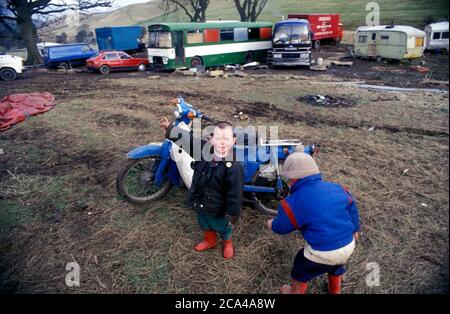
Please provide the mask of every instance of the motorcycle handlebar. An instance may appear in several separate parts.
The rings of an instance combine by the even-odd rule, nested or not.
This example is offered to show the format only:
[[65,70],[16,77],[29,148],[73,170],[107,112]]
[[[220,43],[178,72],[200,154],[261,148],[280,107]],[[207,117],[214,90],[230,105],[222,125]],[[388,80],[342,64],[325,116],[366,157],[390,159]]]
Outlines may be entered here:
[[212,119],[205,115],[202,115],[201,118],[206,121],[211,123],[215,123],[214,122]]

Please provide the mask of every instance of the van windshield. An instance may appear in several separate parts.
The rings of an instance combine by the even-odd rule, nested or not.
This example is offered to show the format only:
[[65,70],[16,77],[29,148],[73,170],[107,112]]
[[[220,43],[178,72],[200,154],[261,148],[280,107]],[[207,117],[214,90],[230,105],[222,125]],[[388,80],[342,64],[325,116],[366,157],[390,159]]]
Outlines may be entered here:
[[149,32],[149,48],[172,48],[172,43],[171,36],[170,32],[164,31],[153,31]]
[[289,43],[293,44],[302,42],[310,40],[309,27],[305,24],[299,24],[297,25],[293,24],[288,25],[276,25],[275,27],[273,39],[274,43]]

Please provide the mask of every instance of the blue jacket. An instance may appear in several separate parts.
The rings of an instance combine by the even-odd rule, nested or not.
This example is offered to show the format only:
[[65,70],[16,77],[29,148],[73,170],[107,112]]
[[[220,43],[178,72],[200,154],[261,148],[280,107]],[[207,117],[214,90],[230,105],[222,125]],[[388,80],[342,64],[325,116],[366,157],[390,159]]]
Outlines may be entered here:
[[338,184],[322,181],[321,174],[306,177],[297,181],[291,188],[291,193],[285,200],[280,203],[277,216],[272,223],[272,231],[279,234],[287,234],[299,228],[306,242],[310,244],[313,249],[321,251],[329,251],[341,248],[352,242],[353,238],[353,233],[359,231],[359,226],[358,209],[352,195],[345,188]]

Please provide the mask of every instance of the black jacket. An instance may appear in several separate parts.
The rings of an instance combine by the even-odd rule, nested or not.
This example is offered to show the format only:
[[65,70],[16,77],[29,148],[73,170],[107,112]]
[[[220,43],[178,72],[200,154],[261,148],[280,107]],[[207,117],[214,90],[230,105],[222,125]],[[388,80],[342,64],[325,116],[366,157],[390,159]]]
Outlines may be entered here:
[[[194,171],[192,183],[188,197],[188,206],[200,213],[221,217],[228,215],[236,220],[240,213],[243,195],[244,173],[241,163],[236,161],[227,161],[223,159],[220,160],[206,161],[200,158],[192,163],[192,167]],[[190,155],[194,157],[193,147],[194,137],[192,133],[181,128],[173,125],[167,129],[166,137],[174,142]],[[200,141],[202,149],[208,143],[203,140]]]

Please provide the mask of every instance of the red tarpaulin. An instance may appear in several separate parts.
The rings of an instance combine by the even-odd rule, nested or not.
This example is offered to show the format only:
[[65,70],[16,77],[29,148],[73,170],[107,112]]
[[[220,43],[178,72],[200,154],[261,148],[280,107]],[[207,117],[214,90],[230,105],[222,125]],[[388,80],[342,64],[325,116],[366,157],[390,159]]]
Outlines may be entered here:
[[46,92],[42,93],[14,94],[4,97],[0,102],[0,132],[9,128],[13,125],[23,121],[30,116],[45,112],[51,109],[54,105],[54,96],[49,93]]

